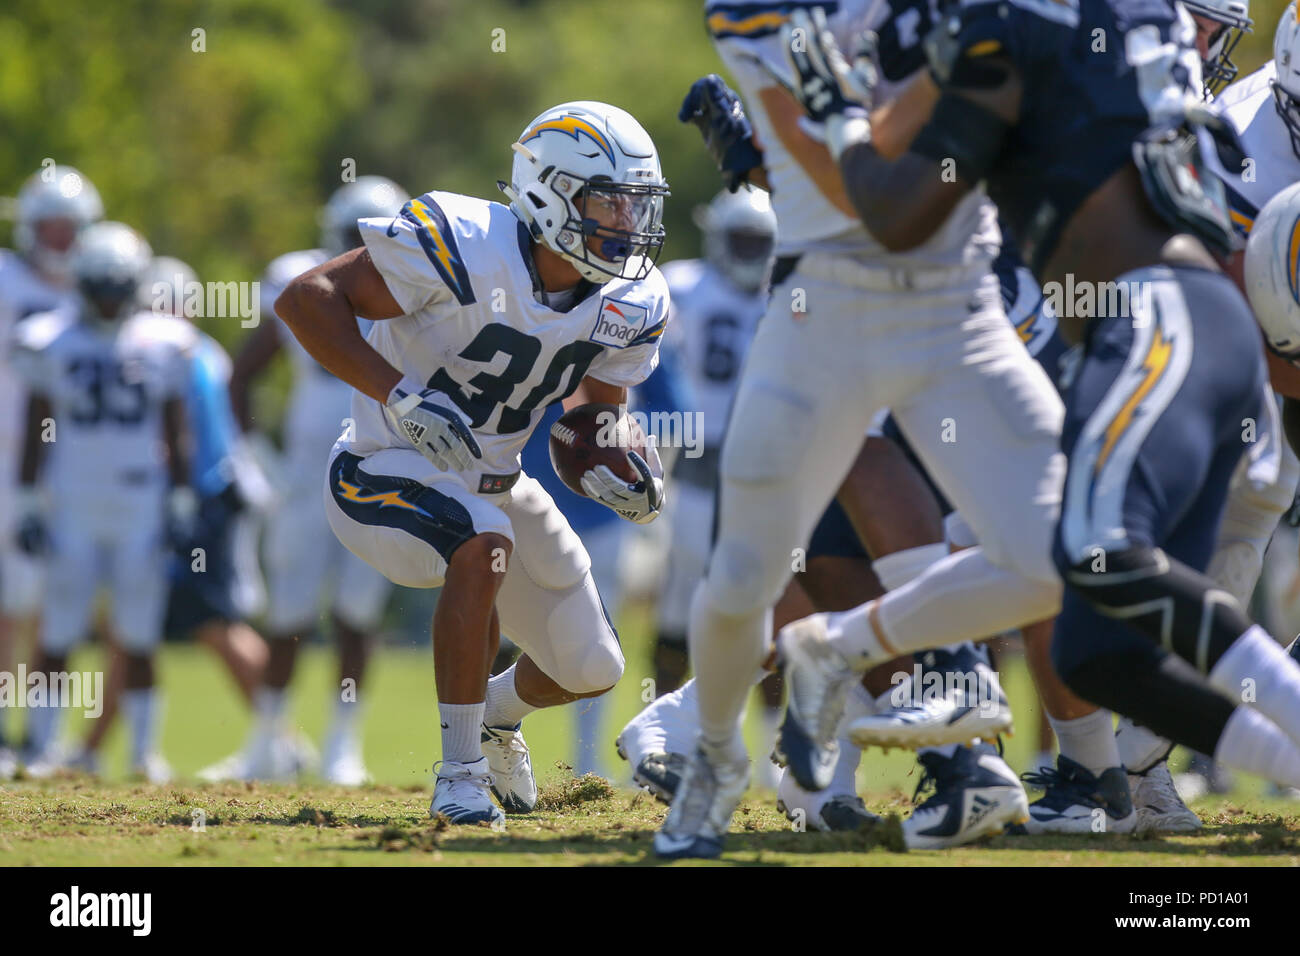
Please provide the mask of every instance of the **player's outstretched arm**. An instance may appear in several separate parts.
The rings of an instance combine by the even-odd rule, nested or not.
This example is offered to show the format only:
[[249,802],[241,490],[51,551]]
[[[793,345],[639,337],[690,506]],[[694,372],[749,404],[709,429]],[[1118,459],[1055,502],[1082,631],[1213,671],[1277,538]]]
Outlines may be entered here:
[[331,373],[377,401],[386,404],[393,389],[402,378],[401,373],[367,343],[362,336],[356,320],[359,315],[374,320],[390,319],[404,314],[365,248],[358,248],[328,261],[295,278],[274,303],[275,311],[310,355]]

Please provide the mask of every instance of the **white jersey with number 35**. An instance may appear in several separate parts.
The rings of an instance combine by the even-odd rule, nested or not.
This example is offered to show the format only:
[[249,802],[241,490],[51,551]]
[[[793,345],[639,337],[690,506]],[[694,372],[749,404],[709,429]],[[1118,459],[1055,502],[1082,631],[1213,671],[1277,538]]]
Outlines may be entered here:
[[162,411],[166,399],[185,396],[193,351],[197,343],[197,331],[184,320],[142,312],[103,328],[77,319],[75,309],[33,316],[20,324],[11,361],[33,393],[44,396],[51,403],[53,428],[41,481],[64,507],[85,507],[92,510],[120,494],[160,495],[167,482],[163,444]]
[[[519,453],[547,406],[572,392],[586,375],[619,387],[640,384],[656,368],[659,340],[666,326],[669,302],[666,282],[655,268],[641,281],[615,279],[602,286],[578,285],[579,300],[563,312],[544,304],[532,260],[527,230],[505,205],[451,193],[431,192],[408,202],[396,219],[360,219],[359,228],[375,265],[405,316],[374,323],[366,340],[407,377],[446,394],[468,420],[484,455],[473,471],[485,475],[505,475],[519,470]],[[348,448],[361,456],[388,447],[411,447],[406,438],[390,426],[380,403],[357,391],[352,401],[355,432]],[[470,486],[490,491],[487,479]]]

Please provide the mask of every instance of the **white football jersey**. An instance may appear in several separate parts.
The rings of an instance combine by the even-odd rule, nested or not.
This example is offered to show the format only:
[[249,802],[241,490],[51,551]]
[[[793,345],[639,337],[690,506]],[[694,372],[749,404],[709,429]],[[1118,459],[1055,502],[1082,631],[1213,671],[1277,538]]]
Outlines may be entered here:
[[[781,45],[780,30],[793,6],[808,6],[783,2],[755,3],[748,0],[707,0],[706,21],[715,47],[735,81],[763,154],[774,210],[778,220],[777,255],[784,256],[810,251],[837,251],[885,259],[890,266],[958,265],[973,261],[968,249],[976,245],[981,255],[994,256],[1001,242],[995,210],[981,189],[972,190],[954,209],[945,224],[921,246],[903,253],[890,254],[870,235],[858,217],[844,213],[824,196],[778,137],[758,94],[764,88],[780,88],[770,71],[789,78],[790,69]],[[865,29],[878,29],[890,14],[889,3],[872,0],[845,0],[837,5],[828,5],[828,23],[842,50],[851,50],[856,36]],[[800,127],[814,139],[824,139],[821,128],[803,120]],[[898,85],[881,82],[880,95],[888,99]]]
[[702,415],[702,441],[707,448],[719,449],[745,357],[767,304],[766,289],[749,293],[736,287],[706,260],[681,260],[665,264],[662,271],[670,292],[672,304],[669,337],[681,359],[680,367],[689,383],[694,402],[693,411]]
[[[55,310],[75,307],[79,297],[75,290],[51,284],[41,277],[21,256],[9,250],[0,250],[0,342],[9,343],[19,321],[29,316]],[[0,485],[12,481],[10,464],[19,454],[26,409],[25,390],[21,379],[8,363],[8,347],[0,348],[0,468],[5,469]]]
[[141,311],[111,326],[101,327],[78,319],[78,309],[35,315],[19,325],[11,360],[30,390],[50,400],[55,431],[46,455],[40,480],[61,507],[93,509],[121,496],[160,496],[167,486],[162,416],[166,399],[185,396],[197,331],[188,321]]
[[[293,383],[288,401],[283,431],[285,452],[292,466],[299,465],[299,473],[314,481],[317,475],[316,465],[323,464],[333,444],[343,430],[351,409],[352,388],[317,363],[276,316],[278,336],[291,362]],[[331,258],[324,250],[315,249],[287,253],[273,260],[268,267],[261,282],[262,315],[274,316],[274,302],[291,280]],[[363,334],[369,323],[361,321]]]
[[[563,312],[543,304],[540,281],[535,274],[527,230],[505,205],[451,193],[431,192],[409,202],[397,218],[359,220],[361,234],[376,266],[405,316],[373,323],[367,341],[407,377],[447,394],[468,420],[484,455],[473,471],[479,475],[505,475],[519,470],[519,453],[547,406],[574,391],[586,375],[610,384],[631,387],[641,382],[656,368],[659,340],[666,326],[669,301],[666,283],[656,268],[641,281],[614,279],[600,287],[579,284],[580,300]],[[387,447],[411,447],[408,440],[391,426],[380,403],[356,391],[352,408],[355,430],[350,449],[361,456]],[[470,485],[487,492],[493,485],[486,477]]]
[[1225,181],[1233,225],[1241,235],[1248,236],[1259,211],[1278,192],[1300,180],[1300,160],[1294,152],[1289,134],[1276,109],[1271,83],[1275,76],[1274,63],[1270,61],[1261,68],[1227,87],[1216,100],[1216,105],[1228,118],[1240,136],[1251,164],[1238,175],[1232,175]]

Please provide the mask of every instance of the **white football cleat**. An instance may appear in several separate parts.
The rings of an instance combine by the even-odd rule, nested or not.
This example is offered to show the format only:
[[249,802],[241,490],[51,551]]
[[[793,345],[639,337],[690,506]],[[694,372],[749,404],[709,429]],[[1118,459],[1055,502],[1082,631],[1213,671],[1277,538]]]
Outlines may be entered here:
[[1024,789],[1016,775],[990,744],[982,743],[971,748],[957,747],[953,755],[947,758],[935,750],[917,755],[924,771],[916,791],[916,797],[933,786],[935,792],[916,808],[901,826],[909,849],[936,849],[963,845],[983,837],[1001,833],[1007,826],[1022,823],[1028,819],[1028,803]]
[[778,740],[778,755],[804,790],[819,791],[830,785],[839,752],[837,729],[844,711],[846,695],[856,676],[843,657],[827,641],[827,613],[817,613],[788,625],[780,631],[777,641],[779,660],[786,683],[788,699],[786,714]]
[[910,678],[896,688],[904,704],[879,713],[859,717],[848,724],[847,735],[853,743],[864,749],[874,746],[916,749],[954,744],[967,744],[979,739],[994,741],[999,734],[1012,732],[1013,726],[1012,711],[994,672],[981,662],[972,666],[979,679],[979,700],[968,701],[962,687],[954,688],[955,693],[927,696],[914,694]]
[[1128,780],[1133,803],[1137,815],[1135,832],[1176,833],[1187,833],[1199,831],[1204,826],[1198,815],[1183,802],[1176,789],[1166,761],[1160,760],[1141,774],[1129,773]]
[[39,753],[33,755],[26,760],[24,767],[24,776],[29,779],[47,779],[64,772],[83,769],[80,767],[74,767],[74,763],[85,763],[83,751],[79,749],[75,751],[68,746],[56,741]]
[[197,777],[205,782],[238,781],[288,782],[296,779],[302,774],[310,771],[318,762],[314,747],[303,735],[286,732],[270,734],[257,730],[244,749],[199,771]]
[[442,761],[435,765],[436,782],[429,812],[431,817],[443,816],[453,824],[464,825],[488,824],[497,827],[504,826],[505,815],[492,799],[492,778],[487,760],[485,756],[469,764]]
[[731,819],[748,786],[749,770],[748,759],[713,762],[701,745],[697,746],[687,761],[685,770],[664,823],[654,837],[653,845],[656,855],[665,859],[699,858],[710,859],[720,856]]
[[148,754],[138,763],[133,766],[130,772],[130,777],[155,785],[163,785],[171,782],[174,776],[173,770],[168,762],[160,753],[154,752]]
[[521,724],[503,728],[493,728],[483,724],[481,731],[481,743],[483,752],[489,764],[492,781],[492,789],[506,813],[529,813],[536,807],[538,792],[528,747],[521,732]]
[[867,811],[864,803],[856,793],[827,791],[809,792],[800,787],[788,770],[781,777],[777,789],[778,796],[777,807],[789,820],[823,832],[853,831],[880,823],[880,817]]
[[0,782],[4,782],[12,780],[16,776],[18,769],[18,758],[17,754],[13,749],[6,747],[0,747]]

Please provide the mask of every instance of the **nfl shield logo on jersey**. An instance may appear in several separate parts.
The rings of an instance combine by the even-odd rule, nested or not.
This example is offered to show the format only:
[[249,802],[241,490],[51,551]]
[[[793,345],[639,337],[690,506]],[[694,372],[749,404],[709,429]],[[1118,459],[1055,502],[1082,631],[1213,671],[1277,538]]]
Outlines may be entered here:
[[625,348],[644,331],[648,317],[648,308],[619,300],[606,298],[602,301],[595,328],[589,339],[599,344],[616,348]]

